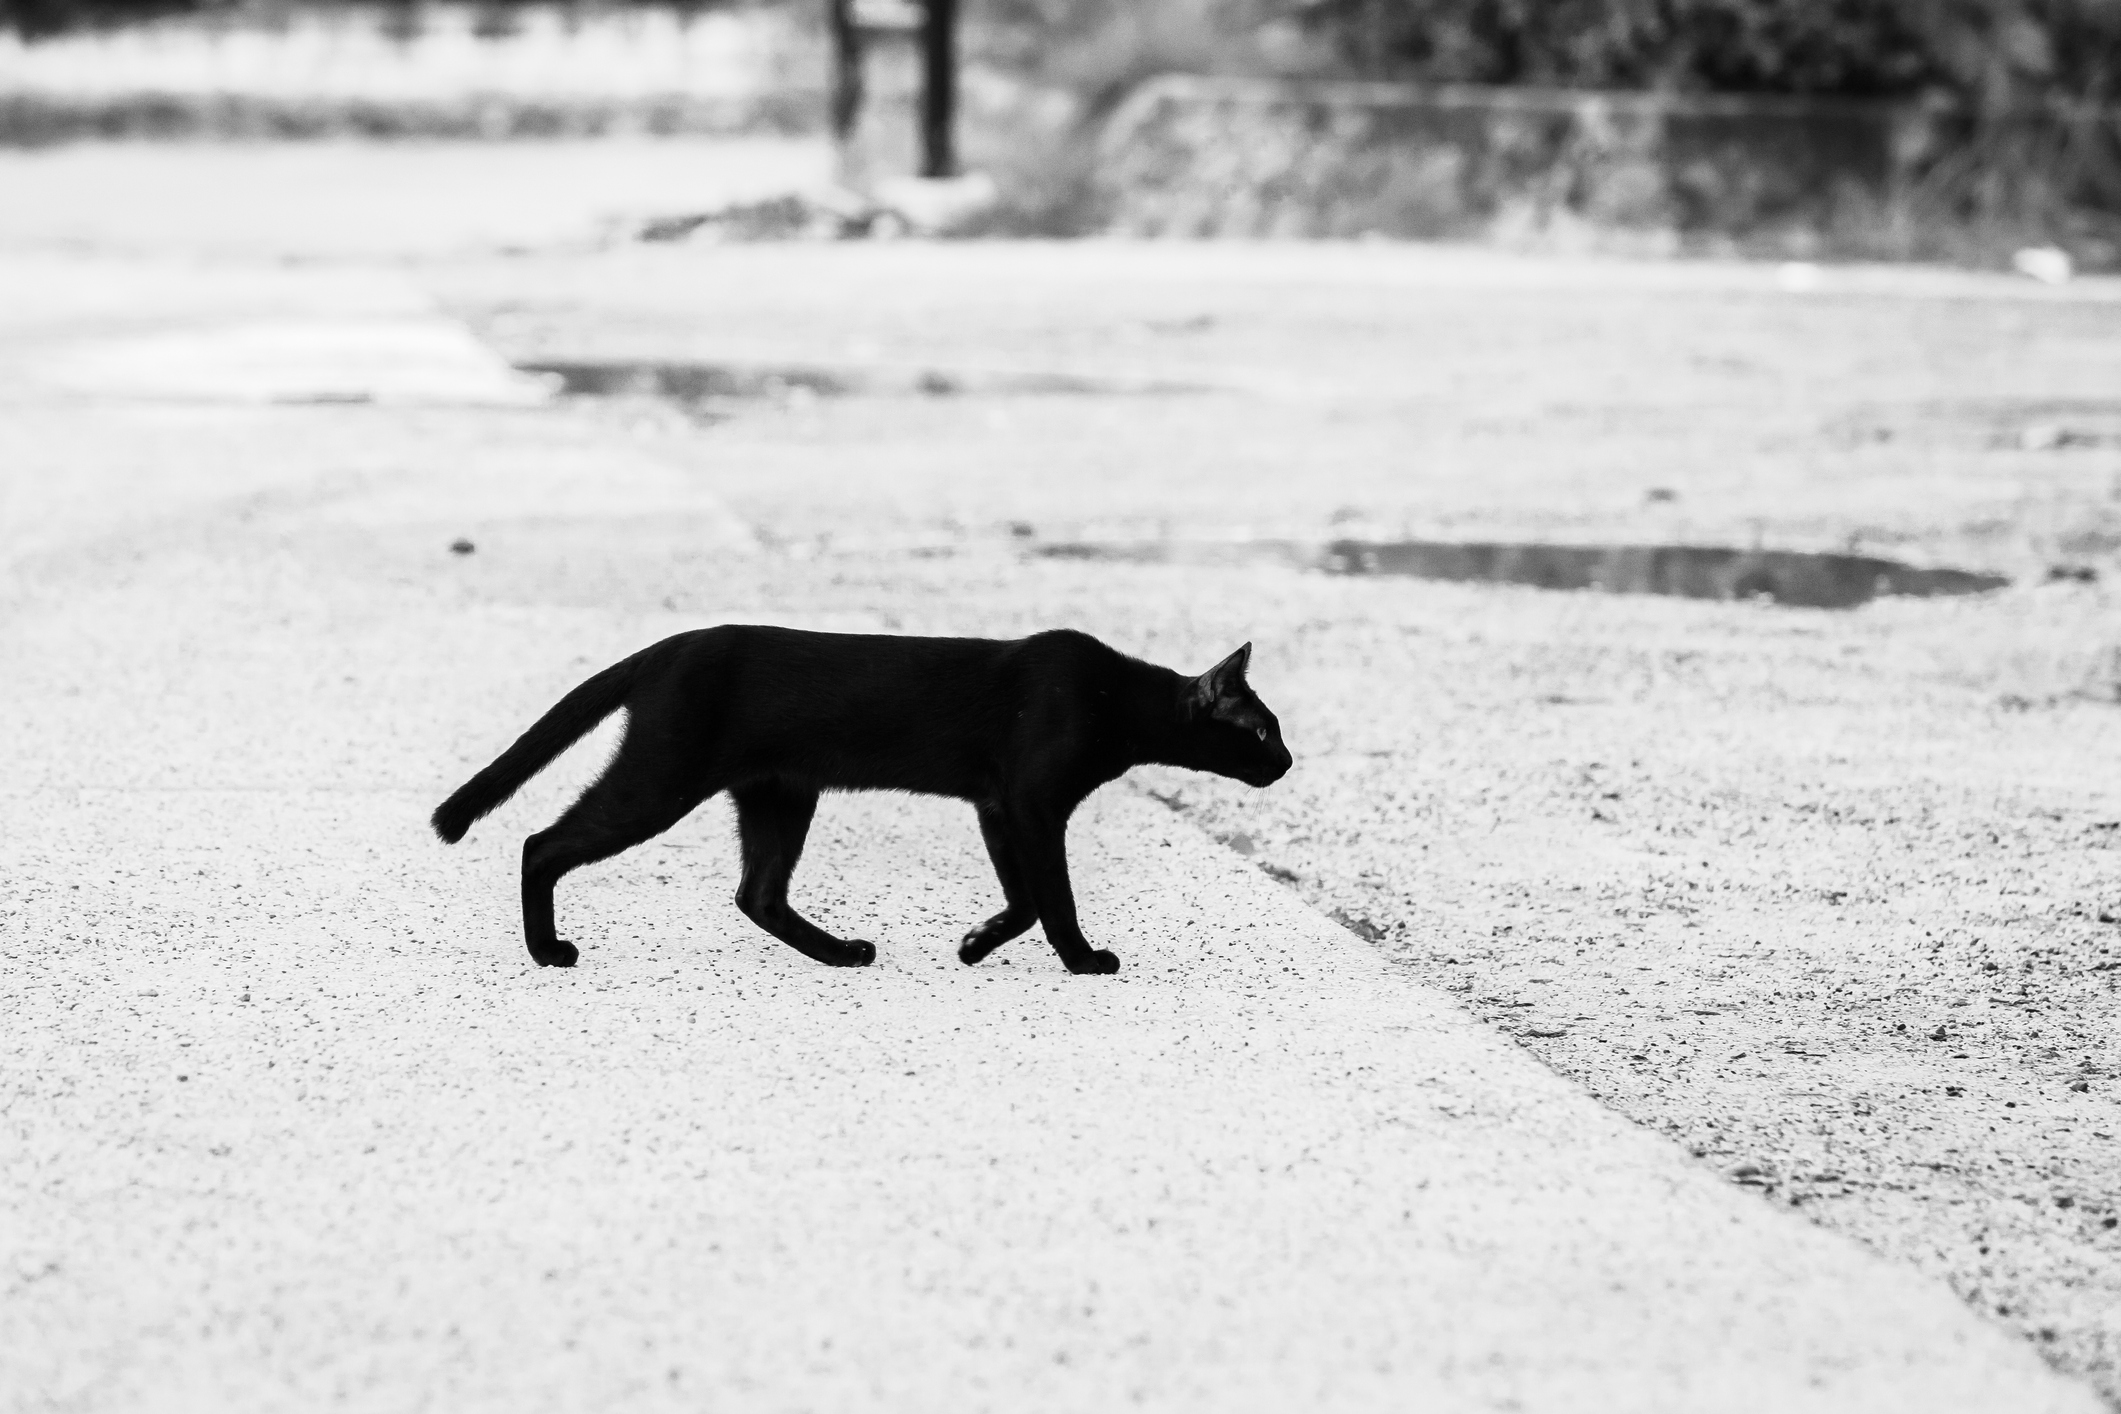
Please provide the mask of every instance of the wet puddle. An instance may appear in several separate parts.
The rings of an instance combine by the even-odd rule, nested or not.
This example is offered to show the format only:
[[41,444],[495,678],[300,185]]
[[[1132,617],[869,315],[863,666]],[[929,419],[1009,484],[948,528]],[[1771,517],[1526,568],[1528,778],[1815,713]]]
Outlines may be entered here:
[[[1035,557],[1143,564],[1274,564],[1337,575],[1397,576],[1440,581],[1659,595],[1712,600],[1764,600],[1795,607],[1850,608],[1884,596],[1929,597],[1987,592],[2009,584],[2005,576],[1947,568],[1924,568],[1873,556],[1682,545],[1563,545],[1527,542],[1376,541],[1341,539],[1328,542],[1265,540],[1220,542],[1116,541],[1052,542],[1026,548]],[[663,399],[701,412],[723,402],[801,397],[1183,394],[1213,391],[1200,385],[1028,372],[874,366],[792,365],[665,360],[570,360],[521,362],[519,372],[547,377],[564,397]]]
[[2009,584],[2005,576],[1945,568],[1923,568],[1872,556],[1678,545],[1565,545],[1508,542],[1368,541],[1344,539],[1320,544],[1293,541],[1207,542],[1079,542],[1039,545],[1030,552],[1041,557],[1131,563],[1247,564],[1275,563],[1337,575],[1398,576],[1448,582],[1509,584],[1556,590],[1593,590],[1717,600],[1762,599],[1791,607],[1851,608],[1885,596],[1933,597],[1987,592]]
[[1199,385],[1158,381],[1083,377],[1057,373],[885,366],[788,365],[655,360],[529,361],[515,365],[521,372],[553,378],[561,395],[591,397],[654,397],[690,405],[730,400],[866,396],[1075,396],[1185,394],[1207,391]]

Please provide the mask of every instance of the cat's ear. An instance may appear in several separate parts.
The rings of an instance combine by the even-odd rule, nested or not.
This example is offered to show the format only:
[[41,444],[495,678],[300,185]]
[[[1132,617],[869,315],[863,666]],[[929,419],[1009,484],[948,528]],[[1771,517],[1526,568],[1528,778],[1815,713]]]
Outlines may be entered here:
[[1212,710],[1218,701],[1236,698],[1244,684],[1252,646],[1247,642],[1221,662],[1193,681],[1192,701],[1199,710]]

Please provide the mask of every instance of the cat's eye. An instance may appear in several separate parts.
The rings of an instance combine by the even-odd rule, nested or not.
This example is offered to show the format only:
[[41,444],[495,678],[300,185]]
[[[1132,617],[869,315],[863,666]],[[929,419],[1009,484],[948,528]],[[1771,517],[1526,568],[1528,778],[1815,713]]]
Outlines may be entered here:
[[1263,742],[1267,740],[1268,734],[1267,729],[1263,726],[1255,727],[1255,734],[1258,739]]

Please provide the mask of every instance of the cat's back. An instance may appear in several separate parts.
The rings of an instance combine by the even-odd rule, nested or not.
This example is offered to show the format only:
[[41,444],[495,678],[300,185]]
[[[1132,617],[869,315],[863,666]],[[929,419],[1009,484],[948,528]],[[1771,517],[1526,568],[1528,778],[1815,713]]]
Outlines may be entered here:
[[856,692],[866,685],[893,691],[925,683],[963,687],[974,677],[999,687],[1030,674],[1096,671],[1124,657],[1088,633],[1070,629],[1047,630],[1021,639],[842,633],[763,625],[729,624],[685,633],[666,643],[700,664],[785,675],[786,680],[817,687],[833,684]]
[[954,791],[985,771],[995,743],[1005,732],[1015,704],[1010,640],[822,632],[763,625],[724,625],[683,635],[669,644],[674,657],[666,682],[692,709],[694,722],[759,769],[787,768],[822,784]]
[[997,671],[1018,641],[975,638],[829,632],[768,625],[725,625],[699,632],[699,648],[729,666],[783,675],[816,688],[834,684],[846,690],[906,688],[938,675],[947,679]]
[[1090,634],[1075,629],[1054,629],[997,644],[1000,668],[1019,692],[1037,698],[1079,694],[1093,698],[1109,690],[1115,679],[1122,676],[1133,660]]
[[740,755],[746,770],[785,771],[828,787],[895,788],[947,794],[984,795],[1022,751],[1026,732],[1034,739],[1071,738],[1118,654],[1088,634],[1060,629],[1013,640],[820,632],[762,625],[724,625],[692,632],[657,646],[673,655],[670,673],[655,675],[694,709],[694,721]]

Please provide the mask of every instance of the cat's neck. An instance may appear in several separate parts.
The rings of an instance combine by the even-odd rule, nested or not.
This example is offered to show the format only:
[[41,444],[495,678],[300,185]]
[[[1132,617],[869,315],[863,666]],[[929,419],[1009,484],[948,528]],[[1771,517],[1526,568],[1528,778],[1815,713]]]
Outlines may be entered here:
[[1119,729],[1132,765],[1156,764],[1189,767],[1196,763],[1196,727],[1184,715],[1184,703],[1190,680],[1168,668],[1130,659],[1126,664],[1127,682],[1121,696]]

